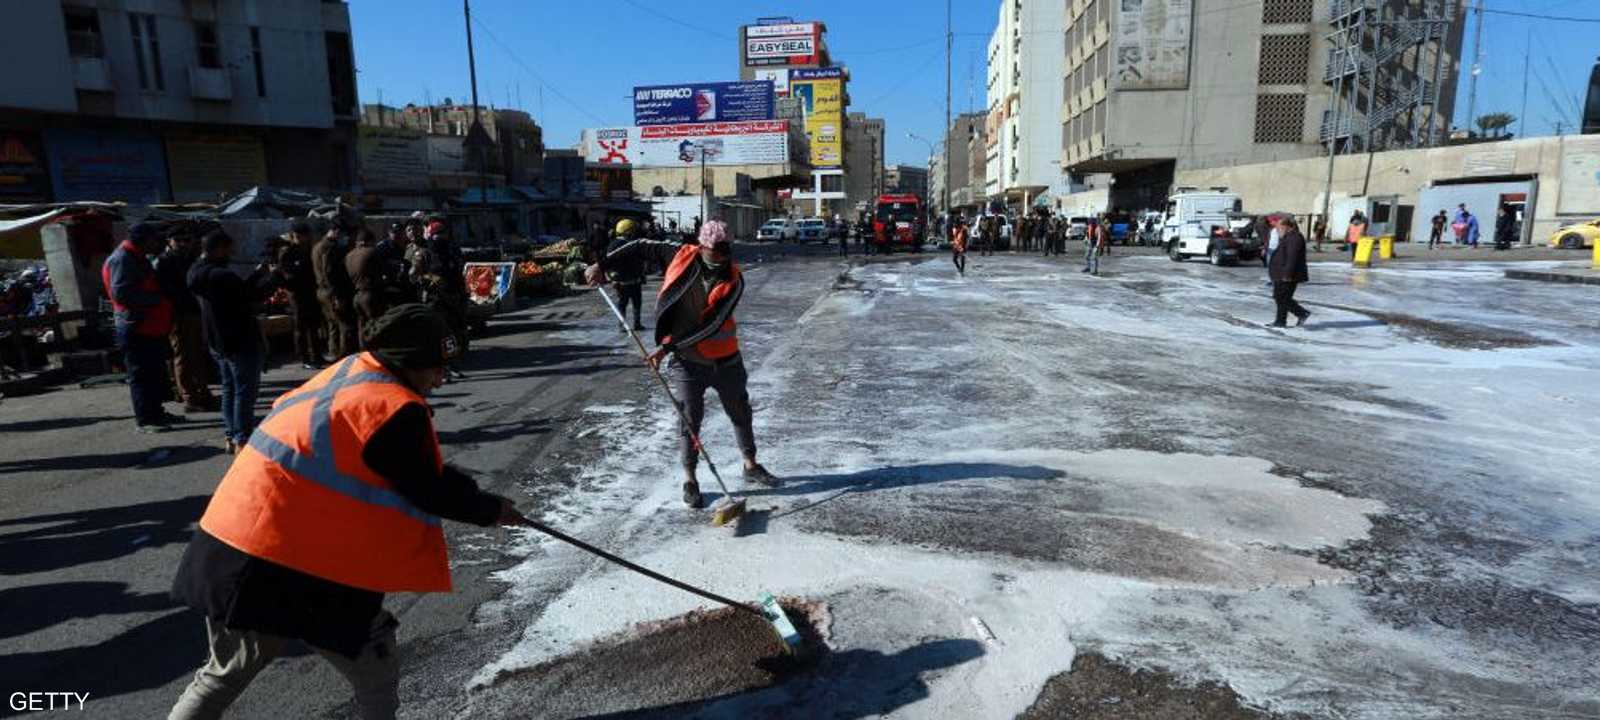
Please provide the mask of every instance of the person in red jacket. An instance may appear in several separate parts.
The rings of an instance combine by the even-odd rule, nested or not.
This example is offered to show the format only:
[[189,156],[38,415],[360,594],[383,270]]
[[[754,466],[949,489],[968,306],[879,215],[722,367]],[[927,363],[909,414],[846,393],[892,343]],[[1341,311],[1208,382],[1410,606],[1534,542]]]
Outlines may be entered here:
[[172,422],[183,419],[167,412],[162,405],[171,391],[167,370],[169,350],[168,336],[174,324],[171,303],[162,292],[150,255],[159,252],[164,241],[164,232],[158,225],[146,222],[136,224],[129,230],[129,235],[107,259],[102,268],[102,282],[115,312],[115,334],[117,345],[123,354],[137,429],[141,432],[160,432]]

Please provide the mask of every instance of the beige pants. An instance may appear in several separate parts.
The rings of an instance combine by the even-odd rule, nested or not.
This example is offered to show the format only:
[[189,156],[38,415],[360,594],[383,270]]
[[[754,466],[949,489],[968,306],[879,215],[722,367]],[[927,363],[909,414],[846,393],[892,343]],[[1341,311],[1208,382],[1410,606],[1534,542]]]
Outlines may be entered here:
[[[208,720],[219,718],[253,680],[291,641],[285,638],[256,632],[231,630],[207,618],[206,623],[210,655],[170,712],[167,720]],[[395,639],[396,619],[384,610],[374,619],[369,639],[360,656],[353,659],[335,652],[317,649],[353,686],[358,714],[363,720],[393,720],[398,708],[399,665]]]

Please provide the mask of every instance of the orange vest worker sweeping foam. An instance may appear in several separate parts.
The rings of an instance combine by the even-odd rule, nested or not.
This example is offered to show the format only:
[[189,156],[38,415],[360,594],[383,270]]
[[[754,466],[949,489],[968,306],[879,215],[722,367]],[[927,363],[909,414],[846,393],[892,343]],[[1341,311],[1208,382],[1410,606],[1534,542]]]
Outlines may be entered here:
[[452,588],[441,518],[481,525],[525,525],[528,521],[503,497],[480,491],[471,477],[445,464],[424,396],[441,385],[454,336],[443,318],[422,304],[395,307],[364,329],[367,351],[350,355],[279,398],[236,457],[214,494],[187,549],[174,582],[173,597],[205,614],[210,655],[171,711],[168,719],[217,718],[291,640],[301,640],[327,659],[352,684],[360,718],[393,718],[398,706],[399,667],[395,644],[396,619],[383,608],[384,592],[447,592]]
[[683,500],[691,509],[704,507],[696,476],[698,450],[695,443],[704,416],[704,392],[713,388],[733,425],[744,460],[743,478],[758,484],[775,487],[779,481],[756,461],[752,407],[747,391],[747,376],[740,352],[734,312],[745,288],[742,273],[733,259],[732,245],[723,222],[712,220],[701,227],[696,244],[639,239],[620,246],[586,271],[588,283],[595,286],[603,279],[606,262],[641,260],[658,262],[668,267],[656,302],[654,339],[659,347],[648,359],[655,367],[670,354],[673,361],[669,368],[677,398],[682,402],[688,427],[683,434],[681,459],[684,470]]

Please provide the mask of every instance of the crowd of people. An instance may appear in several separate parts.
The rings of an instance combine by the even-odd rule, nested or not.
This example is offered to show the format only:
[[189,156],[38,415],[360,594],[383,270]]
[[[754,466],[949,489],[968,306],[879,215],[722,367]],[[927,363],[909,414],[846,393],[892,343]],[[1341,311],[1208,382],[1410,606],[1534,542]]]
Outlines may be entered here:
[[[318,369],[364,349],[371,325],[391,307],[416,302],[436,310],[450,330],[453,360],[468,348],[467,297],[461,254],[442,219],[418,215],[391,226],[381,241],[360,219],[295,219],[287,233],[270,241],[251,273],[235,272],[236,241],[214,222],[137,222],[102,266],[102,281],[114,311],[114,337],[125,365],[137,430],[157,433],[186,418],[167,411],[165,402],[178,402],[186,413],[221,413],[227,452],[236,452],[254,429],[253,413],[259,381],[268,353],[257,309],[276,295],[287,301],[295,358],[305,369]],[[214,378],[221,393],[210,390]]]

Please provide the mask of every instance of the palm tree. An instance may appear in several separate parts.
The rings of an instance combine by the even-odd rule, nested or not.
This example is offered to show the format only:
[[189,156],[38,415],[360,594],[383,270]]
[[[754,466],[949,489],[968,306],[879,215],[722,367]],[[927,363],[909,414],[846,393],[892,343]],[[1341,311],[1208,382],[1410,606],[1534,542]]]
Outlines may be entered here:
[[1506,129],[1517,120],[1514,115],[1503,112],[1497,112],[1484,115],[1476,119],[1476,123],[1486,136],[1492,133],[1492,137],[1504,137]]

